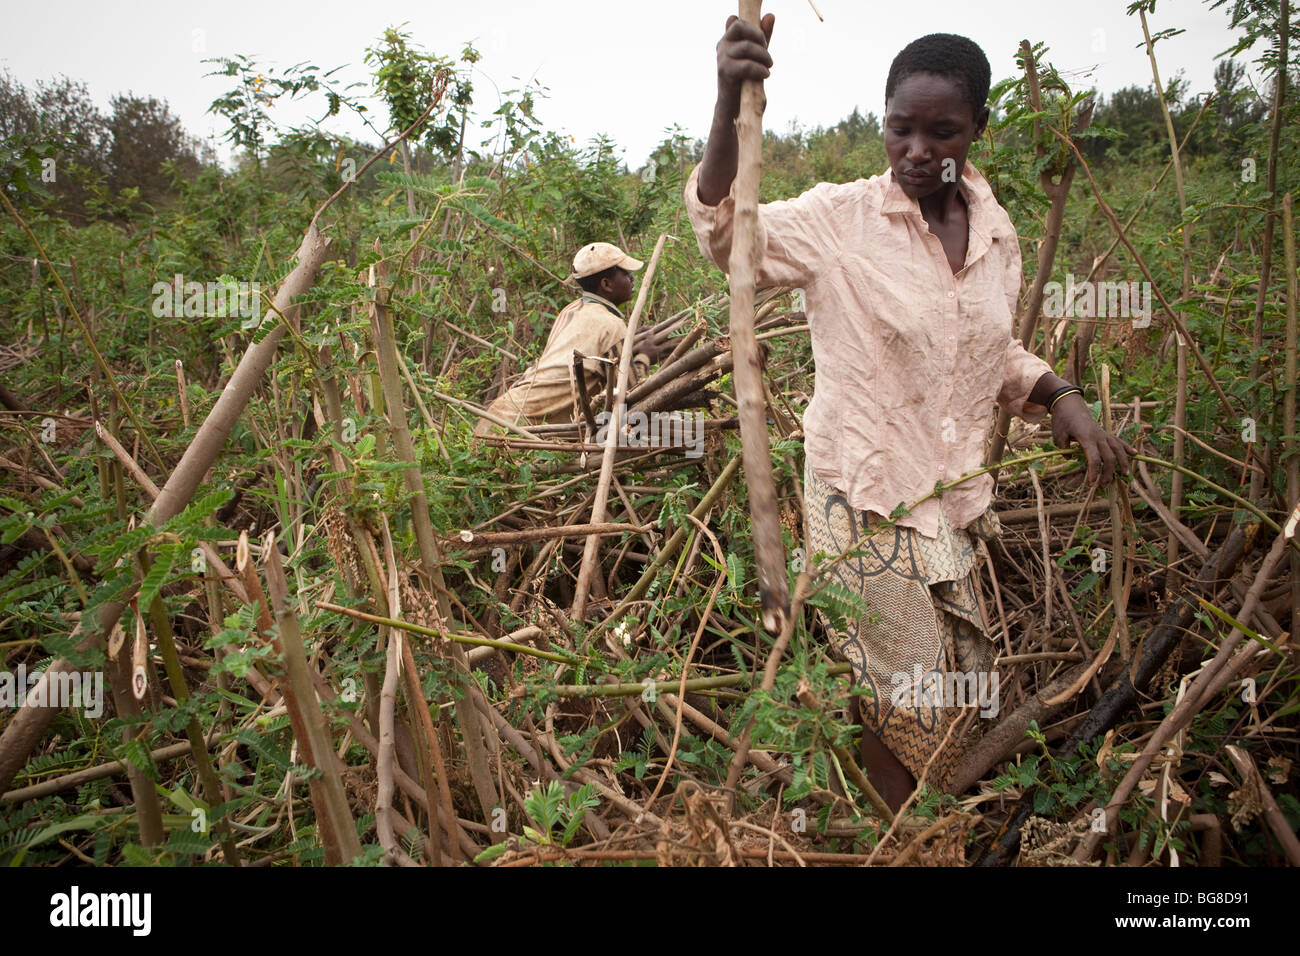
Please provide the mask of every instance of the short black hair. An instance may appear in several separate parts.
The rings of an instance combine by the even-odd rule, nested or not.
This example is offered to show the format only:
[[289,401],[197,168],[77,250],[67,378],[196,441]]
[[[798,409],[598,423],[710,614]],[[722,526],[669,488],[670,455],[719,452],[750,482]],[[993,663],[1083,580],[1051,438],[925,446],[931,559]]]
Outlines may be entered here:
[[892,97],[897,86],[903,79],[916,73],[931,73],[953,79],[960,86],[976,117],[987,103],[991,74],[989,62],[981,47],[968,38],[952,34],[937,33],[921,37],[908,44],[894,59],[889,70],[885,91],[886,102]]
[[585,291],[592,294],[599,294],[599,288],[601,280],[605,278],[613,279],[617,276],[620,270],[620,266],[613,266],[589,276],[581,277],[576,280],[579,286]]

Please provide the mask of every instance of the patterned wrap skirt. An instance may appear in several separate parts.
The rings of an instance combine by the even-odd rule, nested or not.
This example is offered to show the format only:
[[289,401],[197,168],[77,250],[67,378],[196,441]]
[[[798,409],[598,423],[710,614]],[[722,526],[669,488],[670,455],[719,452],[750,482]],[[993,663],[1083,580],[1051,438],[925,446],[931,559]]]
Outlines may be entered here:
[[[857,551],[825,572],[834,581],[863,600],[868,612],[846,630],[837,629],[819,612],[830,636],[833,652],[852,664],[854,684],[870,692],[858,697],[861,720],[918,780],[929,763],[928,784],[945,792],[963,744],[955,731],[937,756],[951,724],[977,704],[972,688],[998,689],[992,667],[996,655],[981,611],[973,536],[988,539],[998,534],[997,518],[990,508],[970,529],[953,529],[941,512],[937,538],[930,538],[911,528],[891,526],[881,516],[851,508],[845,496],[805,467],[806,532],[811,557],[823,554],[822,566],[847,551]],[[953,695],[954,679],[962,693]]]

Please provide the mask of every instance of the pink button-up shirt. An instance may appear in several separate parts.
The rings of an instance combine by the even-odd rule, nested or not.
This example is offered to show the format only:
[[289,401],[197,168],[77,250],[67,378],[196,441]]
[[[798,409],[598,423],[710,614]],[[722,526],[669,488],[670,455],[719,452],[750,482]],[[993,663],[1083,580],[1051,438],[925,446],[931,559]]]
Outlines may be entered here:
[[[822,183],[792,200],[761,204],[758,217],[757,284],[802,288],[816,367],[815,393],[804,417],[806,455],[815,474],[844,493],[853,507],[887,516],[900,504],[909,505],[934,488],[982,467],[998,402],[1029,422],[1041,421],[1047,409],[1027,401],[1035,383],[1051,366],[1025,350],[1011,332],[1021,281],[1021,256],[1014,227],[980,172],[967,162],[958,186],[968,206],[969,240],[965,266],[954,275],[939,237],[930,232],[917,201],[904,194],[890,172],[845,184]],[[953,527],[965,528],[983,513],[992,500],[993,479],[983,474],[922,503],[897,523],[935,537],[940,507]],[[685,202],[702,254],[725,271],[729,260],[735,191],[712,208],[698,199],[698,166],[687,181]]]

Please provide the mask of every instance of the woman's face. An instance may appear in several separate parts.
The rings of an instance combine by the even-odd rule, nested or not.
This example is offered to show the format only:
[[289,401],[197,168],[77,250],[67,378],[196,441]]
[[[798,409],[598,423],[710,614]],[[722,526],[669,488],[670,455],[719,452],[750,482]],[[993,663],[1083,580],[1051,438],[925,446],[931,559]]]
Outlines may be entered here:
[[971,144],[983,133],[988,117],[988,107],[981,108],[978,117],[972,115],[971,107],[961,88],[953,79],[930,73],[915,73],[900,81],[886,104],[884,131],[884,140],[893,175],[907,196],[919,200],[937,192],[948,183],[955,183],[960,176]]

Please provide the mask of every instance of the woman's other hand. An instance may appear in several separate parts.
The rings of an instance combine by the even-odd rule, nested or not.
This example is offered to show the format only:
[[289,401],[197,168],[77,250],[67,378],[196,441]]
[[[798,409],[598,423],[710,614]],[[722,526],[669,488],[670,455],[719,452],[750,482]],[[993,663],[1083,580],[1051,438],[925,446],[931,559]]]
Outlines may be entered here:
[[1072,442],[1077,442],[1085,454],[1087,465],[1086,481],[1095,485],[1100,474],[1102,485],[1109,485],[1117,472],[1127,477],[1130,471],[1129,455],[1138,453],[1135,449],[1103,429],[1094,418],[1084,399],[1077,392],[1060,398],[1051,412],[1053,440],[1058,448],[1066,448]]

